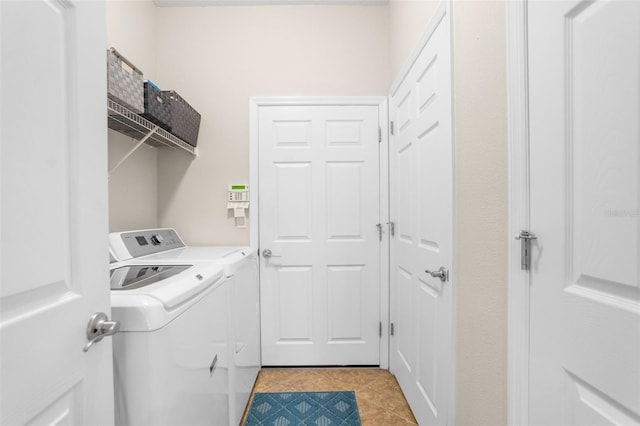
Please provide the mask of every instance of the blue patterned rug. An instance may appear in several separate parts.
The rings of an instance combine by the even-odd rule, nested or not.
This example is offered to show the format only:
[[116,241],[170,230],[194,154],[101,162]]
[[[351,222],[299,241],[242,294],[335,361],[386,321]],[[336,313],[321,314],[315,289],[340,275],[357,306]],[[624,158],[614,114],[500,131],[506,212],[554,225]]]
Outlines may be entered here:
[[303,392],[281,393],[256,393],[246,418],[245,426],[288,426],[311,425],[316,426],[353,425],[361,425],[354,391],[344,391],[342,392]]

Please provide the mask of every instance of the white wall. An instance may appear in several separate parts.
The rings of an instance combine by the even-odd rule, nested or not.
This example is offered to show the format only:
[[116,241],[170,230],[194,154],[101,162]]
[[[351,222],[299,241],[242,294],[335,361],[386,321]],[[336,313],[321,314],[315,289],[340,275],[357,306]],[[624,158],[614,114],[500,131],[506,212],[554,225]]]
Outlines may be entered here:
[[[109,177],[109,224],[110,232],[153,227],[158,227],[158,149],[145,144]],[[124,1],[120,0],[110,0],[106,2],[107,28],[107,47],[113,47],[137,65],[149,78],[154,79],[156,67],[156,8],[151,0]],[[113,167],[135,144],[134,140],[117,132],[109,130],[109,168]]]
[[507,423],[507,181],[505,7],[503,1],[454,1],[454,56],[455,190],[456,215],[457,327],[457,425],[503,425]]
[[158,8],[157,33],[157,70],[164,88],[177,89],[202,115],[199,143],[200,156],[194,159],[164,149],[159,152],[159,225],[176,227],[189,244],[249,244],[249,230],[236,228],[226,209],[226,187],[233,183],[248,183],[249,96],[386,95],[389,84],[389,37],[387,6],[251,6]]
[[390,33],[390,56],[391,78],[395,79],[402,67],[413,52],[424,33],[427,25],[440,4],[440,0],[390,0],[389,5]]
[[[109,178],[109,222],[110,232],[157,227],[158,220],[157,201],[157,180],[158,149],[144,144],[116,170]],[[111,168],[121,160],[137,141],[132,139],[113,130],[108,131],[108,144],[109,168]]]

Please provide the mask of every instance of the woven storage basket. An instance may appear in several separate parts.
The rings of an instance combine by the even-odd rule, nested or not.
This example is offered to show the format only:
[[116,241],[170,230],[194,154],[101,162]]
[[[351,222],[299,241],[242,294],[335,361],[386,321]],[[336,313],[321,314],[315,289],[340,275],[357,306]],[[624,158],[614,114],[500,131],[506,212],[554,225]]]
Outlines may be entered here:
[[170,124],[171,120],[171,112],[170,97],[168,92],[162,91],[152,83],[144,82],[144,113],[141,115],[148,120],[166,130],[171,130]]
[[112,99],[133,111],[140,114],[144,112],[144,96],[143,73],[138,69],[129,61],[121,55],[113,48],[107,50],[108,88],[108,96]]
[[195,147],[197,144],[201,115],[175,91],[168,91],[171,106],[170,125],[170,132],[191,145]]

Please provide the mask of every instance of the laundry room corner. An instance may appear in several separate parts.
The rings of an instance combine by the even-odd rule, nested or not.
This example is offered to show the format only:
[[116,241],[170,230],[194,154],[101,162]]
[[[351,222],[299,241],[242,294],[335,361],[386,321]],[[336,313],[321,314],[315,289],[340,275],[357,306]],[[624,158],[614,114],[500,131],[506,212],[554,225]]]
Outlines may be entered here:
[[[158,148],[143,144],[115,170],[109,175],[109,231],[114,232],[135,229],[156,228],[158,223]],[[107,1],[106,6],[107,49],[113,47],[130,59],[147,75],[153,80],[156,75],[155,41],[156,37],[156,7],[152,0],[138,1]],[[114,130],[108,129],[109,171],[136,145],[133,139]]]

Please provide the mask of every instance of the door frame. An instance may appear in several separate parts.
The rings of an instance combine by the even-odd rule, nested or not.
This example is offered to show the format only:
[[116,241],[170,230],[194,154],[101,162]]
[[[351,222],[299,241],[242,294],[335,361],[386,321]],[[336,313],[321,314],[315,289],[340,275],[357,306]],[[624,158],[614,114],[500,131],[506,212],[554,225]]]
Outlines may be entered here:
[[508,424],[528,425],[529,415],[529,395],[530,273],[520,269],[520,244],[514,237],[522,230],[530,230],[529,107],[528,52],[528,27],[527,0],[511,0],[506,3],[507,98],[508,190],[508,332],[507,336],[508,362]]
[[[389,146],[388,123],[388,101],[386,96],[348,97],[336,96],[334,97],[249,97],[249,108],[250,133],[249,142],[249,183],[251,192],[250,203],[250,246],[259,250],[259,134],[258,130],[259,118],[259,108],[266,106],[378,106],[379,124],[381,131],[381,140],[379,145],[380,213],[381,224],[389,223]],[[389,249],[390,245],[388,227],[383,227],[384,236],[381,243],[380,268],[380,320],[382,325],[381,336],[379,343],[380,368],[389,369]]]

